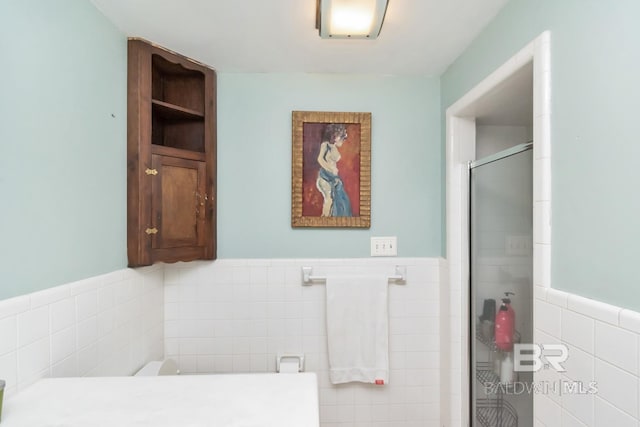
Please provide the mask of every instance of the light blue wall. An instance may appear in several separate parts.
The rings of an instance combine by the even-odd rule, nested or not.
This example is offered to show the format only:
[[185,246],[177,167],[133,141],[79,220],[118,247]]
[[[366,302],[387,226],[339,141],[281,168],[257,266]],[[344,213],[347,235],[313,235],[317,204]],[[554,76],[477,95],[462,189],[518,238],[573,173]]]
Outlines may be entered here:
[[[369,236],[398,236],[399,256],[441,256],[441,195],[442,189],[441,168],[439,79],[435,78],[356,75],[270,74],[236,74],[218,73],[218,249],[220,258],[247,257],[295,258],[300,257],[368,257],[370,249]],[[372,217],[370,230],[346,229],[291,229],[291,114],[292,110],[327,111],[364,111],[372,113]]]
[[[553,261],[552,286],[630,308],[640,309],[635,266],[638,250],[633,244],[640,236],[640,200],[636,191],[635,161],[640,153],[634,117],[640,109],[640,56],[638,52],[640,4],[634,0],[601,1],[591,0],[512,0],[456,63],[441,78],[339,75],[219,74],[219,257],[367,257],[370,235],[398,235],[400,256],[437,256],[441,255],[443,191],[440,106],[444,109],[546,28],[552,31]],[[0,171],[1,299],[121,268],[126,265],[126,39],[85,0],[5,0],[0,3],[0,46],[4,61],[0,71]],[[368,230],[324,230],[290,229],[290,110],[369,111],[373,113],[372,229]]]
[[[442,203],[439,82],[436,78],[343,75],[274,74],[218,74],[218,116],[219,182],[218,245],[220,258],[241,257],[368,257],[370,235],[398,235],[399,256],[437,256],[441,255]],[[0,233],[3,242],[0,254],[0,300],[126,267],[126,38],[86,0],[13,0],[0,2],[0,46],[4,58],[0,73],[0,138],[2,150],[0,157]],[[340,229],[326,230],[292,229],[290,225],[291,110],[340,111],[372,111],[372,225],[370,230]]]
[[126,38],[86,0],[1,0],[0,5],[0,177],[0,299],[26,293],[123,268],[126,263]]
[[618,0],[610,2],[598,0],[511,0],[494,20],[441,78],[442,104],[444,110],[466,92],[544,30],[551,30],[552,80],[552,287],[636,310],[640,310],[640,291],[637,265],[640,251],[636,245],[640,237],[640,198],[638,194],[637,161],[640,157],[640,135],[637,116],[640,111],[640,48],[640,27],[637,22],[640,11],[640,3],[636,0]]

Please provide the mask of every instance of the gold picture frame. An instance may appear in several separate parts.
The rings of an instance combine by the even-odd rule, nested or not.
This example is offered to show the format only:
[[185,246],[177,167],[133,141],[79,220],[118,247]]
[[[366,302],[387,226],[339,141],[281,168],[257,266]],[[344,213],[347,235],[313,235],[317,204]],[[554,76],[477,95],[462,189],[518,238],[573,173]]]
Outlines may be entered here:
[[292,227],[370,228],[371,216],[371,113],[361,112],[330,112],[292,111]]

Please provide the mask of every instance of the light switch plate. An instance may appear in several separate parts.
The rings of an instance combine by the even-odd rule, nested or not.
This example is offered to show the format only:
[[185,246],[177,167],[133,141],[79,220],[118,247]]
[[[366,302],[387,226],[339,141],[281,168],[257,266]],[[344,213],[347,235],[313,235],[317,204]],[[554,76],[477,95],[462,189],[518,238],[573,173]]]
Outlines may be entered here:
[[390,237],[371,237],[371,256],[397,256],[397,236],[392,236]]

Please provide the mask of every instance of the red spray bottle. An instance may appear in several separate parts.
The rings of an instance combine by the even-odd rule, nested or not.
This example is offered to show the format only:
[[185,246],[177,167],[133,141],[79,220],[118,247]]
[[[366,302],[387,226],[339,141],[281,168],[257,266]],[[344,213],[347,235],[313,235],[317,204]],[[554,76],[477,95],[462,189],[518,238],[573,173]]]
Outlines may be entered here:
[[508,295],[516,295],[511,292],[505,292],[505,298],[502,298],[502,303],[496,315],[495,324],[495,344],[497,348],[503,351],[513,351],[515,325],[515,313],[511,306],[511,301]]

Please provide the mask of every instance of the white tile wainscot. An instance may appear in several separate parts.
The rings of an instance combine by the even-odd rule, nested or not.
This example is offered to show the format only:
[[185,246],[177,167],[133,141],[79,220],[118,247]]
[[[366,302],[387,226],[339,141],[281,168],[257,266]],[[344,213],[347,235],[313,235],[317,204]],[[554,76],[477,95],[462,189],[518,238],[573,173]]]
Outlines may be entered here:
[[164,321],[163,306],[164,290],[163,265],[135,269],[125,269],[13,298],[0,301],[0,377],[6,381],[5,399],[11,398],[15,393],[44,377],[130,375],[150,360],[159,359],[163,357]]
[[[550,288],[536,289],[535,343],[561,343],[567,346],[570,355],[564,365],[566,372],[557,373],[551,369],[544,369],[535,375],[535,381],[540,383],[557,384],[564,388],[560,394],[557,390],[535,394],[536,419],[537,425],[570,427],[579,426],[599,426],[608,425],[637,427],[640,423],[640,313]],[[595,393],[577,393],[576,382],[586,390],[593,384]]]
[[[179,361],[180,370],[190,373],[274,372],[276,355],[280,353],[305,353],[307,370],[318,374],[322,426],[392,426],[397,427],[438,425],[440,415],[440,274],[442,260],[437,258],[410,258],[368,259],[316,259],[275,260],[267,259],[232,259],[209,262],[179,263],[165,266],[165,355]],[[407,284],[389,284],[390,380],[388,385],[379,386],[356,383],[335,386],[329,383],[325,319],[325,285],[302,286],[301,266],[313,267],[313,275],[370,273],[393,276],[395,265],[407,266]]]

